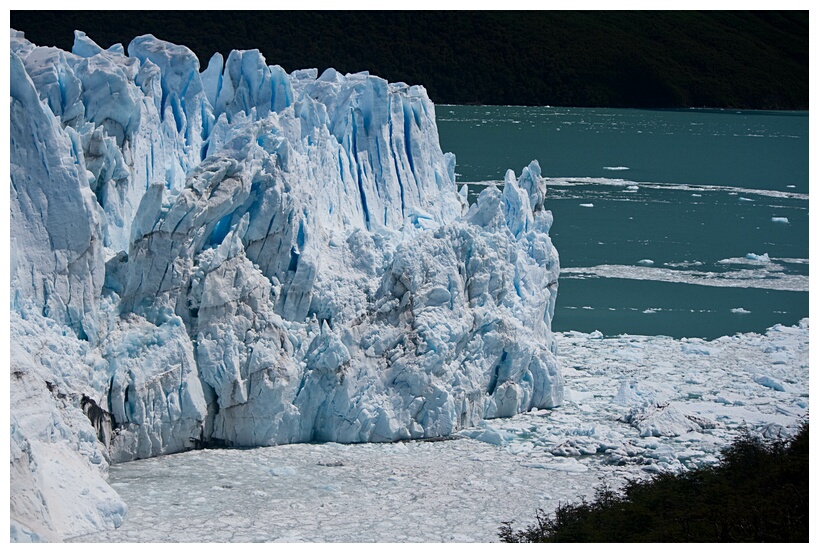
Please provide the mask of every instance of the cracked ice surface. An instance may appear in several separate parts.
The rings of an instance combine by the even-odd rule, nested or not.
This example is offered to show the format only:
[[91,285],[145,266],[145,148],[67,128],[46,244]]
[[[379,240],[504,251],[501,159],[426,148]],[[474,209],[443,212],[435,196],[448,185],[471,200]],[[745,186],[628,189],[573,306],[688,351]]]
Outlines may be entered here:
[[[313,441],[380,442],[451,435],[482,420],[561,405],[564,390],[551,329],[560,264],[549,235],[553,215],[545,207],[546,186],[537,162],[505,175],[504,190],[489,186],[471,208],[455,186],[455,157],[440,150],[434,108],[423,87],[385,81],[366,72],[342,75],[332,69],[286,72],[253,50],[213,56],[203,72],[193,51],[146,35],[103,49],[78,30],[72,52],[37,46],[12,29],[10,55],[12,373],[12,466],[21,476],[12,488],[12,532],[14,540],[53,540],[120,524],[125,508],[103,481],[107,464],[184,451],[204,442],[248,447]],[[94,484],[94,493],[41,493],[58,471],[42,471],[53,444]],[[44,343],[53,355],[39,355]]]
[[808,320],[795,327],[775,326],[764,335],[742,334],[710,341],[627,335],[613,338],[572,332],[558,335],[566,374],[566,402],[559,409],[535,411],[481,423],[479,427],[462,431],[458,440],[385,444],[301,444],[250,450],[198,451],[116,465],[111,470],[112,485],[129,504],[129,513],[119,530],[83,536],[76,541],[437,541],[496,541],[499,523],[514,519],[520,525],[532,522],[537,508],[551,512],[560,503],[592,496],[601,479],[613,487],[661,470],[680,471],[716,461],[719,450],[743,429],[768,437],[791,435],[808,410]]

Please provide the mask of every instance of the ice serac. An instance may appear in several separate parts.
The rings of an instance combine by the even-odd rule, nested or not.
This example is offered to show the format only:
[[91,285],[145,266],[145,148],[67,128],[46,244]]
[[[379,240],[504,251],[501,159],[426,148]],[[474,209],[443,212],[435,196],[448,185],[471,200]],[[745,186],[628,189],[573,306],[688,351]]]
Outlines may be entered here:
[[[548,234],[553,219],[544,204],[546,192],[537,162],[506,176],[503,191],[489,186],[470,207],[455,186],[455,157],[440,150],[434,108],[423,87],[389,82],[366,73],[342,75],[333,69],[286,72],[253,50],[214,55],[203,72],[191,50],[146,35],[105,50],[78,30],[72,53],[37,46],[11,31],[12,326],[14,335],[12,393],[12,466],[24,484],[12,489],[12,539],[56,539],[119,523],[125,510],[103,480],[107,463],[165,454],[209,444],[244,446],[327,440],[357,442],[444,436],[487,419],[561,404],[563,391],[551,328],[560,262]],[[48,481],[39,460],[57,446],[93,486],[72,500],[42,493]],[[64,508],[90,513],[81,524],[57,514]]]
[[[104,264],[102,241],[104,221],[100,209],[88,185],[85,165],[77,162],[73,154],[75,145],[47,104],[41,102],[34,84],[19,57],[12,51],[10,60],[11,70],[10,94],[11,98],[11,156],[11,273],[13,306],[24,299],[32,299],[44,315],[69,325],[81,339],[97,339],[96,313],[104,279]],[[34,57],[40,52],[37,48],[28,58]]]

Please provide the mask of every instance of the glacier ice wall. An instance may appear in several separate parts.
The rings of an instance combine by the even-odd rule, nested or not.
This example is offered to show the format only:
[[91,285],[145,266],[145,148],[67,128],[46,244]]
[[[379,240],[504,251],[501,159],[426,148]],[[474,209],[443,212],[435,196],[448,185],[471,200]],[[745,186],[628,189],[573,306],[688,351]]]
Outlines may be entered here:
[[[448,435],[482,420],[560,404],[563,390],[551,328],[559,270],[559,260],[548,234],[553,217],[544,207],[545,187],[537,162],[506,176],[504,190],[488,187],[471,208],[456,190],[454,156],[440,151],[433,104],[422,87],[389,82],[366,73],[342,75],[332,69],[286,72],[254,50],[214,55],[203,72],[191,50],[146,35],[104,50],[78,30],[72,52],[37,46],[11,30],[11,249],[12,383],[12,470],[12,539],[54,539],[117,523],[126,511],[103,479],[108,464],[214,444],[244,446],[313,441],[387,441]],[[81,509],[75,496],[42,493],[58,472],[44,470],[58,450],[88,476]],[[80,524],[65,514],[92,511]]]

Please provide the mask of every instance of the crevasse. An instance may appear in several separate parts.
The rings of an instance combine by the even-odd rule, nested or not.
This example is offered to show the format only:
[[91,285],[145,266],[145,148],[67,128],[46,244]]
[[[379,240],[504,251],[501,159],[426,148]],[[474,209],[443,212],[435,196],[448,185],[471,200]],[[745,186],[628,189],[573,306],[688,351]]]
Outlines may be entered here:
[[[433,104],[422,87],[390,82],[365,73],[342,75],[332,69],[286,72],[254,50],[213,56],[203,73],[191,50],[146,35],[105,50],[79,31],[71,53],[34,45],[11,30],[11,298],[12,540],[53,540],[120,523],[126,508],[104,480],[107,464],[170,453],[214,443],[238,447],[312,441],[387,441],[448,435],[483,420],[561,404],[563,389],[551,328],[559,270],[559,260],[548,234],[553,218],[544,206],[545,188],[537,162],[506,176],[503,191],[490,186],[470,208],[456,190],[454,156],[440,151]],[[54,485],[68,467],[78,475],[75,491]]]

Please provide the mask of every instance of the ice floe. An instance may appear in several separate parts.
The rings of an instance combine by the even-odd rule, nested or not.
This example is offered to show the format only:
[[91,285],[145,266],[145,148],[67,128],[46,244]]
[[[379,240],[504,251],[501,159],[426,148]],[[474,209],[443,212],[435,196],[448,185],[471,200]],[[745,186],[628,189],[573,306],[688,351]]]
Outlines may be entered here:
[[[782,267],[773,263],[769,264],[762,263],[758,269],[742,269],[725,272],[717,272],[699,271],[648,266],[618,265],[600,265],[589,267],[561,267],[561,278],[619,278],[637,280],[647,280],[719,287],[754,288],[775,290],[808,291],[809,279],[806,275],[784,273]],[[759,264],[751,260],[737,257],[738,261],[733,259],[720,261],[726,263]]]

